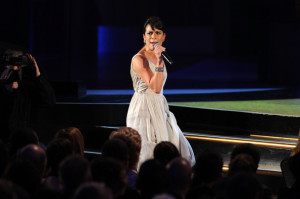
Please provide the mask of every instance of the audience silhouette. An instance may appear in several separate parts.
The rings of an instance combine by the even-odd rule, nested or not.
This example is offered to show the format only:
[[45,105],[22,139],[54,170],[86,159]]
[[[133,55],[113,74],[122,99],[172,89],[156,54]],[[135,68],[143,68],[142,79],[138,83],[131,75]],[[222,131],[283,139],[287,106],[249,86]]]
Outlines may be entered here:
[[84,154],[84,138],[81,131],[78,128],[74,127],[69,127],[61,129],[56,133],[55,138],[66,138],[70,140],[72,144],[73,148],[75,154],[79,154],[83,156]]
[[168,181],[168,188],[167,190],[169,194],[170,194],[177,199],[181,199],[185,198],[189,190],[192,183],[192,168],[189,162],[185,159],[181,157],[179,157],[172,160],[167,164],[166,169],[167,167]]
[[[293,178],[293,184],[288,188],[284,188],[281,190],[280,191],[278,195],[278,199],[290,199],[299,198],[300,196],[300,152],[296,153],[291,157],[290,156],[288,165],[289,169],[289,173],[290,171]],[[285,172],[287,171],[283,171],[281,172]],[[283,173],[283,174],[287,175],[284,173]]]
[[167,174],[166,167],[160,162],[154,159],[149,159],[142,164],[138,173],[137,182],[137,188],[140,192],[141,196],[141,199],[150,199],[156,195],[159,194],[165,193],[167,190]]
[[[83,198],[124,199],[207,199],[227,199],[244,198],[249,199],[260,198],[267,199],[272,198],[272,194],[268,186],[261,182],[257,175],[260,158],[260,153],[257,147],[251,144],[240,144],[235,146],[231,152],[228,172],[223,171],[223,159],[220,153],[211,148],[199,151],[196,163],[192,168],[188,161],[180,156],[178,150],[172,143],[165,141],[158,143],[153,151],[154,158],[146,161],[137,169],[137,164],[142,143],[138,131],[128,127],[122,127],[112,132],[102,148],[100,156],[95,156],[90,159],[85,158],[84,151],[84,140],[80,131],[75,127],[68,127],[58,131],[46,147],[40,146],[38,134],[32,129],[24,128],[12,135],[7,145],[0,140],[0,198],[49,199],[79,199]],[[295,153],[289,159],[290,170],[293,174],[295,181],[292,187],[280,190],[278,194],[278,199],[299,198],[300,194],[300,153]]]
[[59,176],[62,182],[63,186],[63,198],[71,198],[74,193],[81,183],[87,182],[91,180],[91,171],[89,162],[80,155],[76,154],[77,155],[71,155],[65,158],[61,163],[59,167]]
[[111,191],[106,185],[102,183],[92,182],[86,182],[88,183],[84,183],[79,186],[74,195],[73,199],[113,199],[113,197]]
[[211,149],[206,149],[208,150],[205,150],[199,154],[196,160],[196,163],[193,168],[194,177],[193,178],[193,185],[191,186],[206,185],[210,187],[211,187],[218,181],[222,179],[222,175],[223,161],[222,156],[217,152]]
[[27,191],[20,186],[16,184],[11,181],[3,179],[0,179],[0,198],[3,199],[30,199],[30,197]]
[[178,150],[174,144],[172,142],[168,141],[163,141],[159,143],[155,146],[153,153],[154,159],[158,160],[159,161],[165,165],[167,165],[171,160],[175,158],[180,157],[180,154]]
[[40,175],[36,168],[32,162],[26,159],[24,159],[16,158],[9,163],[3,176],[4,179],[9,180],[13,182],[26,190],[32,199],[36,196],[39,191],[41,187],[41,183]]
[[62,161],[63,160],[67,157],[73,154],[73,150],[71,142],[67,139],[59,138],[58,139],[54,139],[48,143],[46,151],[47,159],[47,163],[46,172],[44,177],[45,177],[42,183],[45,189],[47,189],[55,191],[58,193],[62,193],[63,189],[59,179],[59,166]]
[[118,131],[113,131],[110,135],[109,139],[118,139],[123,140],[127,145],[129,154],[129,159],[127,173],[128,186],[131,188],[135,189],[136,187],[137,170],[139,159],[141,148],[141,137],[139,133],[134,129],[129,127],[122,127],[117,130]]
[[227,187],[226,198],[235,199],[255,199],[264,198],[263,193],[263,189],[261,184],[254,173],[248,172],[240,172],[230,178]]
[[29,160],[36,168],[41,180],[44,176],[46,170],[47,158],[46,153],[44,149],[38,145],[34,144],[31,144],[27,145],[20,150],[20,152],[18,156],[19,158]]
[[31,128],[25,128],[17,130],[13,133],[12,134],[9,140],[8,146],[10,147],[8,149],[10,158],[14,158],[16,157],[19,150],[28,144],[35,144],[39,145],[39,139],[37,133]]
[[94,159],[91,163],[91,169],[92,177],[94,181],[106,184],[111,190],[114,197],[115,198],[117,198],[121,196],[125,193],[127,184],[126,175],[126,169],[122,167],[122,164],[118,161],[112,158],[105,157],[107,158],[104,158]]
[[123,168],[125,168],[126,172],[128,170],[129,154],[127,146],[124,141],[123,141],[119,139],[111,139],[113,140],[108,140],[108,141],[104,143],[102,150],[102,157],[109,157],[115,159],[121,163]]

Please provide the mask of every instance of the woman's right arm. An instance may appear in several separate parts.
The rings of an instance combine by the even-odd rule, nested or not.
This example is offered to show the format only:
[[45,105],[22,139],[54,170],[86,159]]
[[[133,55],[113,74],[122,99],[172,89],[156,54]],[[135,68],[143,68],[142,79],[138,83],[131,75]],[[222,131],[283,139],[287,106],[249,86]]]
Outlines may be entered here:
[[[163,76],[163,72],[155,72],[153,73],[150,68],[149,65],[148,61],[143,57],[138,55],[133,58],[133,69],[142,79],[148,86],[148,87],[156,93],[158,94],[161,92],[163,85],[163,80],[164,82]],[[160,67],[163,67],[163,62],[161,58],[156,65]]]

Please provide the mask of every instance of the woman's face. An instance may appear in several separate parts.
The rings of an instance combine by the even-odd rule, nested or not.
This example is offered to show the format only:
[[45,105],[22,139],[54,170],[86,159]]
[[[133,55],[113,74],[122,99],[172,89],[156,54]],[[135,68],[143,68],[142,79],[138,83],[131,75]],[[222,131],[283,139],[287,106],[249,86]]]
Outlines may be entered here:
[[149,24],[146,26],[146,30],[144,34],[143,35],[143,39],[144,37],[146,48],[147,46],[150,50],[154,50],[154,45],[157,43],[161,45],[162,45],[163,42],[166,36],[166,34],[161,30],[154,28],[153,30]]

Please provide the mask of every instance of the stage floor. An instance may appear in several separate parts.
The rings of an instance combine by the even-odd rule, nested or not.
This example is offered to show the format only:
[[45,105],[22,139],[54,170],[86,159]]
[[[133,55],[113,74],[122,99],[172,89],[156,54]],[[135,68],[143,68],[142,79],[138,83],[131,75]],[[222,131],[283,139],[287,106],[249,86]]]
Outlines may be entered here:
[[[163,91],[166,98],[170,105],[175,105],[196,107],[214,109],[238,111],[242,111],[256,113],[270,114],[300,117],[300,99],[297,89],[281,88],[272,87],[274,88],[231,88],[209,89],[167,89]],[[94,103],[129,103],[134,92],[134,89],[87,89],[84,96],[76,97],[66,97],[58,96],[58,102],[71,102]]]
[[[278,97],[274,99],[274,95],[270,95],[269,98],[267,93],[272,93],[272,94],[285,91],[283,88],[238,88],[234,89],[170,89],[164,90],[164,95],[168,98],[175,95],[180,102],[176,102],[176,99],[168,100],[170,104],[185,106],[197,107],[206,108],[237,111],[242,111],[256,113],[274,114],[278,115],[295,116],[297,117],[300,116],[300,98],[291,98],[291,96],[287,96],[287,98],[283,98],[277,99]],[[127,101],[122,97],[127,96],[133,96],[134,91],[130,89],[125,89],[121,90],[87,90],[87,96],[86,100],[93,97],[93,102],[98,95],[99,103],[104,99],[108,102],[108,97],[111,96],[111,104],[116,100],[116,97],[120,96],[120,99],[116,101],[120,102],[119,100],[124,99],[124,102],[129,102],[127,97]],[[226,95],[228,96],[233,95],[238,95],[241,97],[238,99],[231,99],[225,98],[223,101],[221,97]],[[258,93],[265,94],[264,99],[260,100],[255,100],[255,96],[258,96]],[[212,98],[211,100],[207,99],[207,95],[220,95],[218,100]],[[200,100],[201,96],[205,96],[205,100]],[[253,94],[253,97],[246,97]],[[245,95],[243,99],[240,98]]]

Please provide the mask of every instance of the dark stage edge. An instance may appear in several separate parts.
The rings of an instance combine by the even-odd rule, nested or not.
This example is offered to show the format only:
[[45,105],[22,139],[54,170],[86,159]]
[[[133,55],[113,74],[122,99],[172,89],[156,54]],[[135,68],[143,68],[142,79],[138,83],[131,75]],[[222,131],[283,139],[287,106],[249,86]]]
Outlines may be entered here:
[[[230,110],[224,110],[208,108],[184,107],[182,106],[170,105],[170,109],[175,115],[178,123],[181,128],[189,132],[208,131],[223,135],[243,135],[258,134],[270,136],[289,137],[293,138],[297,137],[300,126],[300,119],[296,116],[291,116],[267,114],[256,112],[246,112]],[[132,89],[124,90],[86,90],[84,95],[78,96],[57,96],[57,107],[59,107],[58,113],[64,115],[73,110],[65,110],[71,108],[81,113],[86,113],[85,107],[94,107],[86,109],[91,111],[85,117],[94,122],[94,124],[99,126],[103,125],[112,126],[126,125],[126,116],[129,103],[134,92]],[[298,97],[298,89],[292,88],[239,88],[229,89],[169,89],[164,91],[165,96],[169,102],[215,101],[224,100],[248,100],[271,99],[289,99]],[[106,113],[112,112],[109,115],[109,121],[104,117],[108,117],[104,114],[98,114],[104,111]],[[71,121],[74,119],[69,119],[67,121]],[[76,115],[76,111],[72,114]]]
[[[300,125],[299,117],[295,116],[276,115],[270,114],[237,111],[231,110],[223,110],[208,108],[184,107],[182,106],[170,105],[170,109],[175,115],[180,127],[185,130],[195,132],[204,130],[214,132],[218,134],[241,135],[259,134],[271,136],[290,137],[294,138],[297,137]],[[203,101],[238,100],[280,99],[289,99],[298,97],[298,89],[292,88],[241,88],[223,89],[172,89],[164,90],[164,94],[169,102],[188,102]],[[122,115],[123,118],[117,118],[122,121],[117,124],[126,125],[125,119],[129,103],[134,92],[132,89],[125,89],[121,90],[86,90],[84,95],[78,96],[57,96],[57,101],[60,107],[63,104],[91,104],[88,106],[97,105],[95,109],[99,111],[104,110],[109,111],[113,108],[117,110],[114,114]],[[91,118],[92,121],[96,120],[100,122],[94,125],[114,125],[113,120],[108,123],[101,123],[102,118]],[[93,109],[93,115],[98,115]],[[77,107],[83,107],[81,105]]]

